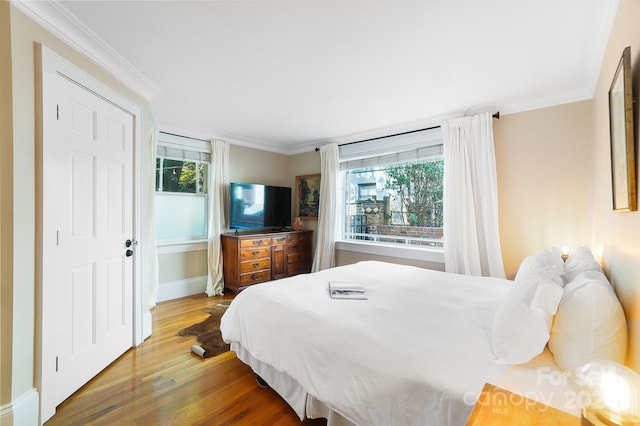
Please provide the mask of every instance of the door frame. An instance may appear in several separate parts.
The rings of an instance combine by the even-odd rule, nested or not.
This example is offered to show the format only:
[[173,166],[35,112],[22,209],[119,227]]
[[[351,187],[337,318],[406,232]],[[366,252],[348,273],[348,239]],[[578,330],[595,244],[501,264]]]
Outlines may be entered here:
[[[51,128],[55,125],[55,97],[49,80],[57,75],[73,81],[133,115],[133,238],[140,241],[142,236],[142,108],[43,45],[36,43],[36,156],[37,160],[36,169],[38,173],[36,181],[36,251],[36,331],[35,376],[40,395],[40,425],[55,414],[56,405],[55,400],[56,379],[55,366],[45,360],[42,354],[54,351],[56,342],[55,335],[55,304],[51,289],[44,286],[45,280],[44,259],[48,254],[44,243],[46,226],[43,206],[45,197],[44,190],[44,147],[52,136]],[[141,344],[151,333],[151,313],[142,300],[141,253],[139,244],[133,260],[133,336],[132,347]]]

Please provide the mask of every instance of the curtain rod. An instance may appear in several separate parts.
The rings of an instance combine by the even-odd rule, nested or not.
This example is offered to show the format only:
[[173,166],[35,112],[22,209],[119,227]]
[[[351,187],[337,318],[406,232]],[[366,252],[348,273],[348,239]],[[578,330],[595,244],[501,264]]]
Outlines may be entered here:
[[205,142],[210,142],[207,140],[198,138],[187,136],[177,134],[168,132],[160,131],[158,132],[160,133],[164,133],[164,134],[178,137],[182,138],[195,140]]
[[[340,144],[337,146],[342,146],[360,143],[380,139],[390,137],[398,136],[422,131],[429,130],[440,127],[441,126],[434,126],[426,128],[420,129],[404,132],[397,133],[395,134],[378,137],[351,142]],[[492,115],[493,118],[498,119],[500,118],[500,112],[498,111]],[[315,151],[318,152],[320,148],[316,146]]]

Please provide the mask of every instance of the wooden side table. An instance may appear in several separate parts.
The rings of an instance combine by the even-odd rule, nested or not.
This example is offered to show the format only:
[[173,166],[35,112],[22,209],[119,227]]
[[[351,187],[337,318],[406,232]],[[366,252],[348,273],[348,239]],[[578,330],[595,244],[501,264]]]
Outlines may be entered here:
[[467,426],[506,426],[517,425],[521,426],[536,425],[578,426],[582,423],[580,418],[565,412],[493,385],[486,383],[467,422]]

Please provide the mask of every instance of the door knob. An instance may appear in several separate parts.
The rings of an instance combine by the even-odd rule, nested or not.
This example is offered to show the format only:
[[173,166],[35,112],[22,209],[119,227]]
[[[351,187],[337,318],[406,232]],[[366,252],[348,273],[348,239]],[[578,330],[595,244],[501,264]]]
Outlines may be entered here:
[[130,257],[134,254],[133,250],[129,249],[125,252],[126,257]]
[[125,242],[125,247],[137,246],[136,245],[138,244],[137,240],[133,239],[127,239]]

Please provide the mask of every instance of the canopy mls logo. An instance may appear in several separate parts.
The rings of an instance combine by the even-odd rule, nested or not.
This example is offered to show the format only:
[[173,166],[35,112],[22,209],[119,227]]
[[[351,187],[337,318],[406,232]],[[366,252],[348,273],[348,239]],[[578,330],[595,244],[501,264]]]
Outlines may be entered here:
[[[533,390],[518,394],[503,389],[497,388],[492,392],[484,392],[478,393],[469,391],[464,394],[463,399],[464,403],[471,406],[476,405],[490,407],[493,415],[508,415],[510,407],[522,407],[526,410],[534,408],[538,411],[545,411],[551,406],[552,401],[557,401],[555,406],[569,412],[576,412],[585,407],[600,407],[610,405],[606,395],[601,395],[581,387],[571,371],[560,371],[554,370],[549,367],[537,367],[535,388],[552,389],[558,389],[549,391]],[[629,402],[636,404],[635,400]]]
[[[549,394],[545,394],[541,392],[525,392],[524,395],[514,393],[501,389],[496,389],[490,393],[483,392],[478,395],[473,392],[466,392],[463,397],[464,403],[471,406],[482,406],[491,407],[491,413],[494,415],[509,415],[509,407],[523,407],[524,410],[529,410],[535,407],[537,411],[546,411],[550,403],[553,399],[553,393]],[[541,402],[544,406],[540,406]]]

